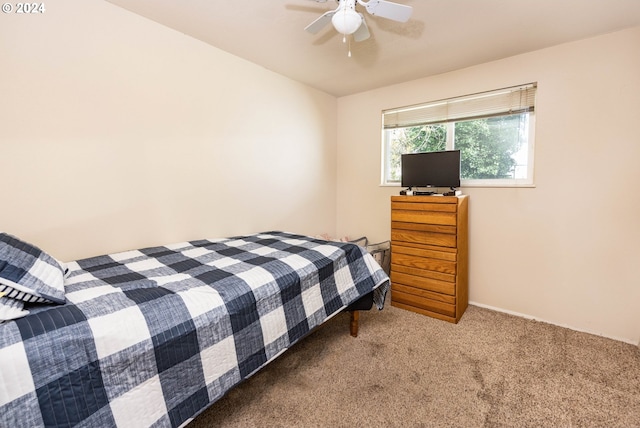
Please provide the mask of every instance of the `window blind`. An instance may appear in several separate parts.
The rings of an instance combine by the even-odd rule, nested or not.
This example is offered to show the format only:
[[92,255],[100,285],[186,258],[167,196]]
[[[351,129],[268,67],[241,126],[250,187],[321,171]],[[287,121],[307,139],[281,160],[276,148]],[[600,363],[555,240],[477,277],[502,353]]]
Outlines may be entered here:
[[393,109],[383,111],[383,123],[385,129],[389,129],[468,120],[522,113],[534,111],[535,98],[537,83],[523,85],[448,99],[431,102],[412,106]]

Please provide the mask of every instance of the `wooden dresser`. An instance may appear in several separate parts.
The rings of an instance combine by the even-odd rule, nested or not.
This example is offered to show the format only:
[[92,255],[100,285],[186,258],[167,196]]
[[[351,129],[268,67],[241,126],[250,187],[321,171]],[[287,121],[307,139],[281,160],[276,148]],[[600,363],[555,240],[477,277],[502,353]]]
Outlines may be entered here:
[[391,196],[391,305],[454,323],[458,322],[468,305],[468,196]]

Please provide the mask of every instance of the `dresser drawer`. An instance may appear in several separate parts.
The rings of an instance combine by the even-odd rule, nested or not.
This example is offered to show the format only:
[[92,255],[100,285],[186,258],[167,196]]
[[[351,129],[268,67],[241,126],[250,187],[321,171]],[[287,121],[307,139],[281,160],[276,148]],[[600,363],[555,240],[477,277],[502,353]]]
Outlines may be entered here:
[[407,294],[410,294],[428,299],[445,303],[452,304],[452,305],[456,303],[456,298],[455,296],[438,293],[399,284],[393,284],[392,289],[395,292],[399,292]]
[[417,203],[409,201],[410,202],[396,202],[392,201],[391,206],[392,210],[399,210],[422,211],[447,212],[457,212],[457,200],[455,200],[451,203],[445,203],[425,202]]
[[426,270],[409,266],[392,263],[391,266],[391,270],[394,272],[426,278],[430,278],[436,280],[448,282],[456,282],[456,275],[439,272],[436,271]]
[[391,216],[391,220],[394,221],[414,223],[440,225],[451,225],[455,226],[457,221],[457,216],[455,212],[424,211],[412,210],[393,210]]
[[452,275],[456,275],[456,262],[452,261],[416,256],[417,255],[404,254],[392,251],[392,260],[394,264],[407,266],[417,268],[421,270],[433,271]]
[[456,284],[453,282],[445,281],[427,277],[412,275],[397,271],[392,269],[390,278],[391,280],[392,287],[397,284],[413,287],[418,289],[446,294],[454,296],[456,291],[455,288]]
[[447,303],[416,295],[403,292],[392,288],[392,304],[396,303],[401,305],[405,305],[434,312],[451,317],[456,317],[456,308],[455,304]]
[[414,230],[414,231],[398,229],[392,229],[391,236],[392,245],[394,245],[395,241],[421,244],[446,247],[455,248],[457,244],[457,237],[453,234],[422,231]]
[[418,223],[412,223],[396,221],[391,221],[391,229],[406,230],[410,230],[431,232],[448,234],[457,235],[457,227],[453,225],[441,225]]
[[420,244],[401,242],[396,242],[392,248],[392,252],[399,255],[402,254],[443,260],[456,262],[457,258],[457,249],[453,248],[436,246],[428,246]]

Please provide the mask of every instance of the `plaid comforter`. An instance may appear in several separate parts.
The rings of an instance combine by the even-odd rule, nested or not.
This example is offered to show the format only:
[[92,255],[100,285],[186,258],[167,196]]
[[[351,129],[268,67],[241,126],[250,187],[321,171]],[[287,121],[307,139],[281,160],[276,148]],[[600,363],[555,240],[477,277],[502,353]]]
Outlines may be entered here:
[[0,427],[73,426],[108,427],[181,426],[221,397],[232,387],[253,374],[319,325],[357,299],[373,290],[376,304],[381,308],[388,285],[387,275],[362,248],[352,244],[331,242],[280,232],[267,233],[219,240],[201,240],[89,258],[69,263],[70,272],[65,284],[67,304],[55,306],[39,305],[30,308],[30,315],[0,325]]

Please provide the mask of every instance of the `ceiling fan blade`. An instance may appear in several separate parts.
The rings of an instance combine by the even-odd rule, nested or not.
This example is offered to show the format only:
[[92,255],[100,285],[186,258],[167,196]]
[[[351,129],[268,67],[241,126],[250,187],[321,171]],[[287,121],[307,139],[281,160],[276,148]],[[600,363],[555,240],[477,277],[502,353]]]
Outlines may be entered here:
[[378,16],[400,22],[407,22],[412,13],[412,7],[384,0],[370,0],[365,5],[367,10],[371,15]]
[[370,33],[367,25],[363,15],[360,12],[360,14],[362,18],[362,23],[355,33],[353,33],[354,41],[358,42],[363,41],[369,38],[370,37]]
[[330,11],[325,13],[311,23],[305,28],[305,32],[306,31],[312,34],[316,34],[322,29],[330,22],[332,17],[337,11]]

